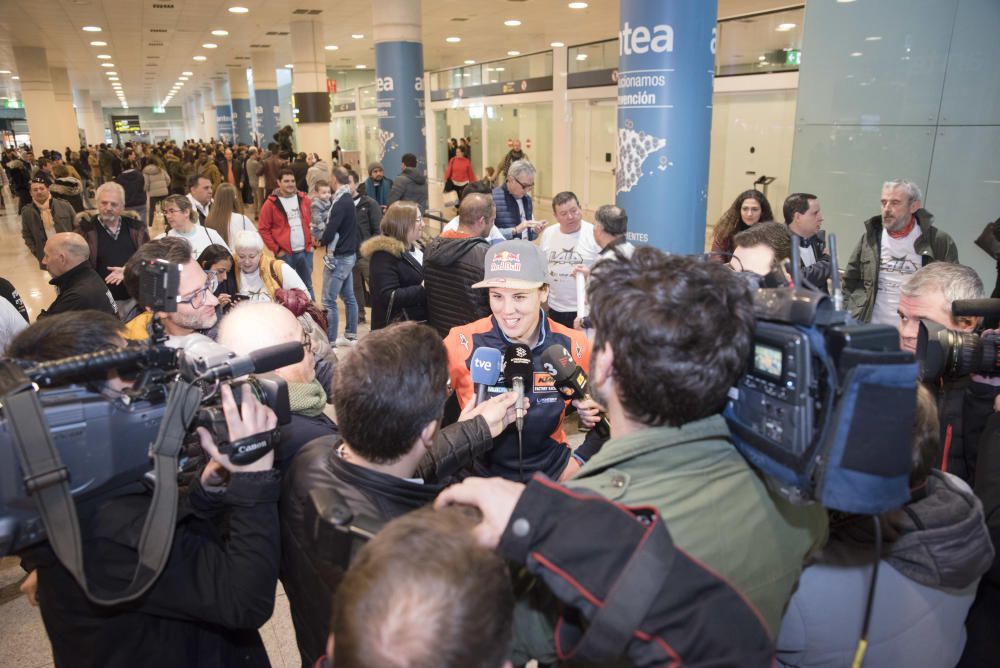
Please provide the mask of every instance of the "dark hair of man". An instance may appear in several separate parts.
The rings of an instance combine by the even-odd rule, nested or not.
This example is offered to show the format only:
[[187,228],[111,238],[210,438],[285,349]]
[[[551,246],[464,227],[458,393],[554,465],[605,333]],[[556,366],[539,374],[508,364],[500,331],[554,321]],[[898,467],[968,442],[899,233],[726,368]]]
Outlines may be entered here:
[[282,180],[286,176],[290,176],[295,177],[295,172],[290,168],[286,167],[278,170],[278,181]]
[[725,405],[728,390],[744,371],[755,325],[751,296],[744,280],[723,265],[681,255],[669,255],[650,247],[639,247],[631,258],[599,263],[593,266],[588,294],[595,333],[594,351],[600,351],[609,343],[613,354],[613,373],[618,396],[628,417],[648,426],[678,426],[719,413]]
[[471,227],[481,218],[485,218],[488,223],[495,208],[495,204],[491,196],[485,193],[470,193],[468,197],[463,197],[459,210],[459,224],[463,227]]
[[350,170],[346,170],[348,174],[350,180],[351,180],[356,184],[364,185],[361,183],[360,176],[352,169]]
[[409,168],[415,168],[417,165],[417,159],[415,155],[411,153],[408,153],[403,155],[401,160],[402,164]]
[[348,171],[344,168],[339,166],[334,168],[331,172],[334,181],[341,185],[348,185],[350,177]]
[[488,184],[481,181],[473,181],[464,186],[460,195],[460,204],[468,195],[476,193],[489,194],[492,192],[492,187]]
[[278,152],[280,147],[277,143],[272,142],[268,144],[268,150],[272,153],[276,153]]
[[[184,239],[176,237],[164,237],[159,239],[152,240],[139,247],[126,263],[123,271],[124,275],[124,284],[130,296],[139,302],[141,276],[140,267],[143,263],[153,260],[161,259],[173,264],[185,265],[192,260],[192,249],[190,244]],[[139,303],[139,306],[145,308],[145,304]]]
[[298,159],[296,160],[305,161],[307,157],[305,152],[299,152],[296,157]]
[[407,514],[391,522],[358,552],[338,589],[332,606],[331,629],[334,636],[334,668],[366,666],[499,668],[508,656],[512,635],[513,593],[502,558],[476,543],[473,532],[479,514],[468,508],[455,506],[439,510],[427,507]]
[[50,165],[51,163],[50,159],[43,157],[37,160],[37,163],[40,170],[45,167]]
[[803,214],[807,212],[810,206],[809,201],[818,199],[816,195],[805,193],[793,193],[786,198],[782,208],[784,223],[787,225],[791,223],[796,213]]
[[782,262],[790,257],[791,251],[791,235],[787,225],[773,221],[762,221],[737,234],[733,238],[735,247],[747,248],[763,244],[773,249],[775,254],[775,265],[779,267]]
[[377,464],[394,463],[409,451],[428,423],[441,417],[447,394],[447,355],[440,338],[434,330],[426,326],[409,322],[395,324],[367,335],[339,363],[333,378],[332,392],[341,435],[354,451],[367,460]]
[[568,203],[568,202],[573,201],[579,206],[579,201],[576,195],[570,191],[563,191],[555,195],[552,200],[553,213],[558,207]]
[[121,346],[124,339],[125,324],[113,315],[93,310],[85,310],[55,314],[37,321],[17,334],[8,345],[6,353],[11,358],[36,362],[44,362]]
[[940,432],[937,403],[932,393],[923,384],[918,384],[916,409],[913,428],[913,443],[911,465],[911,472],[909,480],[911,490],[924,484],[937,458],[940,441]]
[[602,205],[595,213],[595,221],[600,223],[604,233],[614,236],[622,236],[626,234],[627,230],[628,217],[625,211],[619,207],[614,205]]
[[200,180],[205,180],[211,182],[211,180],[209,177],[199,174],[192,174],[187,177],[187,182],[186,180],[188,191],[198,186]]

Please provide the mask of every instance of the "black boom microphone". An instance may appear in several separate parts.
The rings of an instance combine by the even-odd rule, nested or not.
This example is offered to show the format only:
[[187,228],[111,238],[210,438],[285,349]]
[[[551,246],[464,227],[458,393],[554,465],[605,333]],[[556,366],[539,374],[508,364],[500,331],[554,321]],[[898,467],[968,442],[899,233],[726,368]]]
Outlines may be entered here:
[[[553,344],[544,350],[541,357],[544,369],[553,376],[555,387],[568,399],[584,399],[591,398],[587,389],[588,379],[586,373],[576,363],[567,349],[559,344]],[[602,415],[600,420],[594,428],[598,435],[605,439],[610,436],[610,425],[606,417]]]
[[990,318],[1000,317],[1000,299],[988,299],[981,299],[956,300],[952,302],[952,315],[957,316],[982,316]]

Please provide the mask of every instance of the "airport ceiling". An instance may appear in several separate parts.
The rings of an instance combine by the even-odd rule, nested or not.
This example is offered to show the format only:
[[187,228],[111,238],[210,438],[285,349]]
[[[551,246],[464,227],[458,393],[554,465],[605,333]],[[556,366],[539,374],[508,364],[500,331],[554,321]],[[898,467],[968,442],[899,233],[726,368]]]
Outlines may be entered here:
[[[372,1],[362,0],[352,2],[227,0],[0,0],[4,21],[0,28],[0,97],[20,96],[13,46],[45,46],[50,66],[67,67],[73,88],[89,90],[107,106],[117,106],[111,77],[117,78],[131,107],[158,105],[184,71],[193,73],[170,105],[179,105],[192,93],[227,73],[227,66],[249,66],[252,48],[271,48],[278,68],[292,60],[288,23],[313,16],[323,21],[325,45],[338,47],[324,51],[329,69],[374,68]],[[425,0],[422,5],[425,70],[432,70],[461,65],[467,60],[483,61],[506,57],[511,50],[527,53],[548,50],[553,41],[571,45],[612,38],[617,33],[619,0],[590,0],[586,3],[572,3],[567,0]],[[719,0],[720,18],[797,4],[775,0]],[[228,10],[237,5],[250,10],[239,15]],[[519,26],[504,25],[509,20],[521,21]],[[448,37],[459,37],[460,42],[447,42]],[[569,7],[578,4],[588,5],[580,10]]]

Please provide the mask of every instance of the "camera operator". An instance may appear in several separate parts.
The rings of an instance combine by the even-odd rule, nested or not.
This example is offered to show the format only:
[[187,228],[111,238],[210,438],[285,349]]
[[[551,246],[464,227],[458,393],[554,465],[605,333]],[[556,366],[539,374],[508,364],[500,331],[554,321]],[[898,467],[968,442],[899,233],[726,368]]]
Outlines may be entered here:
[[[945,262],[936,262],[924,266],[906,279],[900,287],[898,310],[901,349],[916,353],[920,320],[929,320],[951,329],[967,332],[975,331],[980,318],[952,315],[952,303],[956,300],[979,299],[985,297],[982,283],[975,270],[962,265]],[[937,399],[941,433],[941,450],[934,464],[942,470],[954,474],[972,486],[975,480],[978,441],[986,421],[993,409],[993,400],[998,388],[991,378],[975,375],[968,375],[956,378],[945,377],[930,388]]]
[[[438,510],[422,509],[393,521],[359,553],[343,583],[332,614],[328,656],[332,666],[439,666],[443,668],[508,668],[513,598],[503,557],[521,565],[549,586],[568,607],[559,633],[563,657],[606,665],[626,656],[632,665],[767,666],[774,656],[766,629],[751,607],[725,583],[675,548],[661,519],[654,512],[629,510],[595,495],[582,496],[538,476],[526,485],[500,479],[471,478],[442,492],[435,504]],[[471,504],[483,512],[481,520],[471,508],[452,504]],[[592,535],[602,536],[601,547],[595,547]],[[392,634],[372,629],[400,629]]]
[[[994,553],[983,519],[983,507],[967,485],[954,475],[934,470],[939,443],[939,428],[934,397],[926,387],[919,387],[912,433],[911,470],[909,481],[912,496],[904,506],[878,516],[883,540],[871,625],[868,632],[865,665],[922,667],[955,666],[966,642],[965,619],[975,595],[977,583],[990,564]],[[779,664],[789,666],[850,666],[862,628],[863,606],[869,586],[876,539],[871,516],[839,514],[832,517],[830,541],[803,572],[784,617],[777,643]]]
[[[654,506],[662,516],[677,546],[724,577],[756,607],[772,632],[776,632],[806,556],[826,540],[827,516],[820,506],[794,506],[771,490],[731,443],[729,427],[722,415],[728,392],[744,371],[755,327],[752,299],[744,280],[724,266],[688,256],[668,255],[654,248],[639,247],[631,258],[594,265],[588,292],[596,338],[589,385],[596,401],[607,407],[612,436],[569,483],[574,488],[590,489],[627,506]],[[551,630],[555,617],[528,619],[517,625],[519,646],[541,662],[555,659]]]
[[474,456],[492,446],[492,438],[513,421],[514,392],[504,393],[466,413],[463,421],[438,429],[448,392],[447,354],[439,336],[429,327],[410,322],[393,325],[364,337],[339,363],[334,376],[333,397],[341,437],[323,437],[306,444],[297,454],[284,481],[281,506],[282,558],[281,577],[288,597],[303,665],[311,665],[322,655],[327,637],[330,601],[355,550],[352,536],[331,527],[327,533],[317,532],[317,523],[310,519],[310,493],[337,494],[355,517],[371,518],[381,523],[432,502],[451,473],[470,466]]
[[192,256],[190,244],[182,238],[166,237],[148,242],[139,248],[126,263],[124,270],[124,282],[129,293],[137,302],[140,298],[140,282],[142,265],[152,260],[164,260],[172,264],[181,265],[177,307],[175,312],[152,312],[148,305],[138,304],[140,313],[127,321],[126,337],[131,340],[146,341],[152,336],[152,319],[158,316],[168,338],[184,337],[198,332],[210,335],[217,322],[218,317],[216,308],[220,302],[214,293],[218,285],[215,276],[206,273]]
[[[24,565],[38,573],[37,598],[52,646],[56,666],[168,666],[269,665],[266,652],[257,630],[272,614],[279,559],[278,500],[280,483],[271,452],[249,465],[237,466],[219,453],[211,434],[199,427],[198,438],[210,461],[182,495],[171,551],[161,575],[147,592],[131,603],[110,607],[93,604],[45,543],[23,554]],[[152,497],[144,485],[135,485],[135,491],[108,499],[77,503],[88,579],[110,589],[128,582],[137,561],[139,533]],[[28,328],[12,343],[11,351],[28,360],[50,360],[75,352],[91,352],[124,342],[121,322],[97,311],[56,314]],[[274,429],[277,417],[246,391],[239,409],[227,385],[220,396],[231,438],[242,438]],[[91,379],[111,396],[127,385],[112,373],[108,379]],[[212,518],[224,512],[226,521],[224,529]]]

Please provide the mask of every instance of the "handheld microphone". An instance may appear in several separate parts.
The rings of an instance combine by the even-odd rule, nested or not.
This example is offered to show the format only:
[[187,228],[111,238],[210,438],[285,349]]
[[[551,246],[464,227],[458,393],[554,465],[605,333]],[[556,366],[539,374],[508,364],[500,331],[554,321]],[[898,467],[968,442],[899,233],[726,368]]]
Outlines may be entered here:
[[516,423],[519,433],[523,428],[524,411],[523,402],[525,387],[531,387],[534,370],[531,350],[524,344],[513,344],[506,349],[503,359],[504,364],[503,373],[507,386],[516,392],[517,396],[516,413]]
[[476,387],[476,406],[487,400],[487,391],[489,387],[496,384],[499,378],[502,361],[502,356],[499,350],[487,347],[478,347],[473,353],[470,366],[471,379]]
[[[568,399],[585,399],[590,398],[587,388],[588,380],[586,373],[578,366],[567,349],[562,345],[554,344],[544,350],[541,357],[543,368],[553,376],[555,387]],[[594,429],[600,437],[607,438],[610,434],[610,424],[603,415]]]

